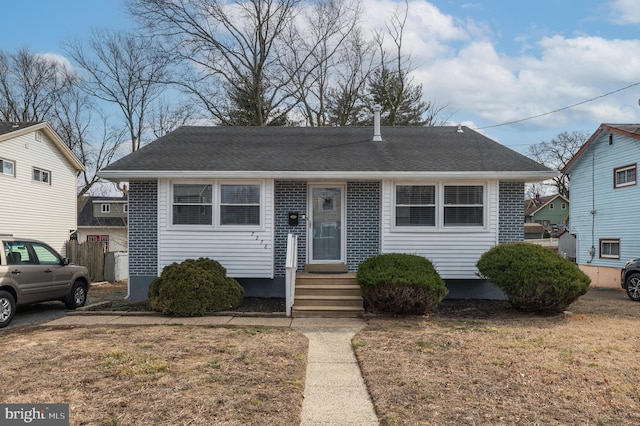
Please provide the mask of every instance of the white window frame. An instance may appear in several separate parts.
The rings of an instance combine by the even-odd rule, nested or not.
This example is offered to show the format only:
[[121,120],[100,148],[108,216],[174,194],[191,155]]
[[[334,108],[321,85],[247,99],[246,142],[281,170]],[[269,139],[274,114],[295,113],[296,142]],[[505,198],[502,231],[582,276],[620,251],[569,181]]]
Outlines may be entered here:
[[[599,250],[600,256],[598,257],[605,259],[620,259],[620,239],[610,238],[608,239],[600,239],[599,242]],[[616,245],[617,243],[618,249],[618,255],[606,253],[608,254],[603,254],[603,245]]]
[[106,203],[102,203],[104,204],[101,204],[101,213],[102,213],[106,214],[111,212],[111,208],[110,210],[111,205]]
[[[490,228],[488,223],[489,207],[488,203],[490,186],[488,181],[476,182],[463,181],[459,182],[445,181],[393,181],[391,184],[391,224],[390,228],[392,232],[488,232]],[[396,186],[435,186],[436,195],[435,226],[396,226]],[[444,225],[444,186],[481,186],[483,189],[483,199],[482,203],[483,213],[483,226],[473,225],[468,226],[460,225]]]
[[[32,170],[32,179],[33,181],[48,185],[51,185],[51,173],[50,171],[35,167],[33,167]],[[38,175],[37,179],[36,177],[36,172]]]
[[[614,168],[614,189],[619,188],[636,185],[638,177],[637,176],[637,164],[630,164],[622,167]],[[627,172],[631,170],[634,170],[634,180],[632,181],[619,182],[618,178],[620,173],[624,173],[625,180],[627,176]]]
[[[264,190],[265,184],[261,181],[217,181],[216,184],[217,202],[213,203],[217,213],[217,219],[216,224],[217,228],[226,230],[231,229],[261,229],[264,220],[263,216],[264,194]],[[258,209],[259,209],[258,224],[221,224],[222,215],[221,212],[223,204],[222,201],[222,186],[232,186],[230,185],[258,186],[259,201],[257,205]],[[240,205],[256,206],[256,204],[242,204]],[[224,204],[227,205],[238,205],[240,204]]]
[[[167,225],[167,229],[173,230],[216,231],[263,231],[265,218],[264,214],[266,185],[264,180],[168,180],[167,203],[168,216]],[[221,197],[221,185],[258,185],[260,197],[259,212],[259,225],[223,225],[220,223]],[[174,204],[173,202],[175,185],[211,185],[212,191],[212,198],[211,202],[212,214],[211,224],[192,225],[190,224],[174,224],[173,211]]]
[[[199,181],[170,181],[168,194],[169,196],[168,202],[169,218],[168,227],[175,229],[203,229],[208,230],[213,229],[215,222],[216,191],[215,182],[213,181],[197,180]],[[174,187],[177,185],[206,185],[211,186],[211,223],[203,224],[174,224]],[[210,205],[207,203],[196,203],[199,205],[206,206]],[[184,204],[183,202],[178,204]]]
[[[392,204],[393,227],[398,230],[434,230],[438,226],[439,206],[438,208],[439,189],[438,184],[430,183],[404,183],[396,182],[392,188]],[[434,225],[397,225],[397,211],[398,207],[434,207]],[[398,204],[397,199],[397,187],[413,187],[434,187],[434,204]]]
[[[0,158],[0,163],[2,163],[2,170],[0,173],[0,175],[15,177],[15,161],[9,160],[4,158]],[[5,164],[10,164],[11,166],[11,173],[6,173],[5,170],[6,169]]]

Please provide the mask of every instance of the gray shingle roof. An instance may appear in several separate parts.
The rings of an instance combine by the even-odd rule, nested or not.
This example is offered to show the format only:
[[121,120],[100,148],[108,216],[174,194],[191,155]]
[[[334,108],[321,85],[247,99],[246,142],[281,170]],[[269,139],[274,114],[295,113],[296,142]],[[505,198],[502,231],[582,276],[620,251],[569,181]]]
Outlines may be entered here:
[[0,121],[0,135],[9,133],[35,125],[41,122],[4,122]]
[[81,227],[127,227],[127,217],[102,217],[96,218],[93,214],[93,206],[94,202],[105,202],[107,203],[113,201],[126,201],[126,198],[120,197],[101,197],[98,196],[94,197],[87,197],[81,201],[83,204],[78,214],[77,225]]
[[103,169],[106,177],[136,171],[174,172],[179,171],[248,171],[281,172],[293,171],[360,172],[457,172],[488,172],[521,171],[549,173],[549,169],[465,126],[460,133],[457,126],[436,127],[382,127],[381,132],[384,142],[372,142],[373,127],[182,127],[130,154]]

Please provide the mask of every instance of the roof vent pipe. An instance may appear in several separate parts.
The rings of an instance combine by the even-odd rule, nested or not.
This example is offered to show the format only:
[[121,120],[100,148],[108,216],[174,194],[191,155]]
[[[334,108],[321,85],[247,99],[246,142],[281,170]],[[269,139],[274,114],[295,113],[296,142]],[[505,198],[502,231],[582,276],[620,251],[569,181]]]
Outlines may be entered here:
[[457,130],[458,133],[464,133],[464,132],[461,125],[459,123]]
[[377,105],[374,105],[374,132],[373,141],[382,141],[380,126],[380,117],[381,107],[379,104],[375,104]]

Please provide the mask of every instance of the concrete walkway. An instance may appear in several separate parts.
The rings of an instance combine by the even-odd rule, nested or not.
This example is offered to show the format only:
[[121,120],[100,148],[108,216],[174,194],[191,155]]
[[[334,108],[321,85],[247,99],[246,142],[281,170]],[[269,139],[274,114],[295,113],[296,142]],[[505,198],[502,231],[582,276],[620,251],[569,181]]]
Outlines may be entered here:
[[291,327],[300,331],[309,339],[308,361],[301,419],[301,426],[337,425],[344,426],[371,426],[379,423],[351,345],[351,338],[367,324],[359,319],[299,318],[246,316],[215,316],[180,318],[135,313],[117,314],[106,314],[90,312],[75,312],[62,318],[42,324],[42,326],[65,326],[136,325],[221,325],[284,327]]

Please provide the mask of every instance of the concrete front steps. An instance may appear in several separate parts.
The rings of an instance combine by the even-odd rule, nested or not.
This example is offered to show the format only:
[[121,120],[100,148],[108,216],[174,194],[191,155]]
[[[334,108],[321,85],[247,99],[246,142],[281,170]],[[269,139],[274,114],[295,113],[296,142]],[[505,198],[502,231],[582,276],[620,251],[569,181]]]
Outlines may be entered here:
[[295,297],[291,315],[295,318],[358,318],[364,315],[363,299],[356,278],[356,273],[316,273],[298,272],[296,276]]

